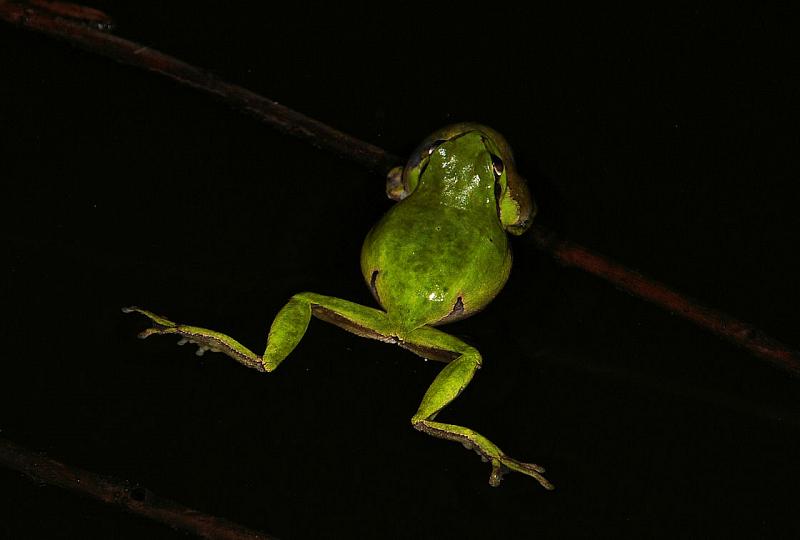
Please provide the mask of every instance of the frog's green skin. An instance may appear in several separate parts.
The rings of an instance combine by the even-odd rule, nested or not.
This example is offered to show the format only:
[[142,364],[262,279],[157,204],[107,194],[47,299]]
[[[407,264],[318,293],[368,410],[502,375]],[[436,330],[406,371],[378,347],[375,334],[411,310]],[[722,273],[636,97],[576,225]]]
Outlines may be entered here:
[[275,369],[302,339],[312,315],[361,336],[396,344],[424,357],[448,362],[428,389],[411,421],[414,428],[439,438],[461,442],[491,464],[490,485],[497,486],[506,470],[514,470],[533,477],[548,490],[554,487],[540,474],[545,471],[537,465],[514,460],[481,435],[468,428],[436,421],[437,414],[463,391],[483,362],[478,350],[437,329],[436,325],[470,316],[490,302],[502,288],[509,275],[512,259],[506,232],[521,234],[529,226],[535,210],[524,180],[517,174],[509,147],[501,135],[485,126],[466,123],[445,127],[424,140],[403,169],[390,172],[386,192],[399,202],[369,231],[363,246],[360,265],[365,279],[382,309],[369,308],[341,299],[306,292],[293,296],[272,322],[264,355],[257,355],[227,335],[203,328],[178,324],[141,308],[124,308],[147,316],[155,325],[140,334],[142,338],[155,334],[180,334],[182,343],[189,341],[199,345],[198,355],[208,350],[224,353],[246,366],[269,373]]

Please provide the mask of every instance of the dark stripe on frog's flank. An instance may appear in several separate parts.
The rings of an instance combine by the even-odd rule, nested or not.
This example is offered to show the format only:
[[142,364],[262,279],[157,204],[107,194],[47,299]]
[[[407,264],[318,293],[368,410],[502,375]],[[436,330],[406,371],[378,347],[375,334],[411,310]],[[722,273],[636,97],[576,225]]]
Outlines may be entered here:
[[448,363],[462,355],[456,352],[443,350],[410,343],[403,341],[398,341],[396,344],[403,348],[413,352],[414,353],[423,358]]
[[384,342],[398,345],[419,355],[424,358],[448,363],[458,357],[459,353],[437,349],[420,345],[410,344],[395,336],[381,334],[371,329],[365,327],[325,307],[312,303],[311,308],[314,315],[319,319],[337,326],[362,337],[373,339]]
[[377,290],[376,283],[379,272],[379,270],[374,270],[371,275],[370,284],[370,288],[373,295],[375,299],[381,307],[383,307]]
[[396,336],[390,336],[381,334],[369,328],[363,326],[327,308],[317,304],[311,303],[312,314],[319,319],[344,329],[352,333],[362,337],[373,339],[388,343],[397,343],[398,340]]
[[458,320],[465,317],[464,313],[465,309],[463,301],[462,296],[458,296],[458,297],[450,313],[435,323],[437,326],[441,324],[445,324],[452,321]]

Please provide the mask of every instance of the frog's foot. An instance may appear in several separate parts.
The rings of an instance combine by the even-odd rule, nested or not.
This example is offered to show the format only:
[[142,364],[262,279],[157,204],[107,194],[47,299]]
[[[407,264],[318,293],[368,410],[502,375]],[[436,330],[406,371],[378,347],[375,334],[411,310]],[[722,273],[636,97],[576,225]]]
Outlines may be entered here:
[[[131,306],[127,307],[122,307],[122,313],[139,313],[150,319],[154,323],[154,328],[147,330],[157,330],[176,327],[177,324],[165,318],[147,310],[145,310],[136,306]],[[143,339],[156,332],[150,332],[144,331],[139,335]]]
[[261,371],[265,371],[262,358],[256,355],[233,339],[224,334],[203,328],[178,324],[164,317],[144,309],[134,306],[122,308],[123,313],[138,313],[148,318],[153,325],[138,334],[139,339],[144,339],[154,335],[163,335],[174,334],[180,336],[177,345],[184,345],[188,343],[195,344],[198,348],[195,354],[202,357],[207,351],[224,353],[243,364]]
[[475,450],[483,460],[490,463],[491,467],[489,482],[491,486],[498,486],[502,479],[503,474],[511,470],[530,476],[539,482],[546,489],[551,490],[555,488],[542,474],[545,470],[536,464],[520,462],[509,457],[488,439],[471,429],[456,425],[434,421],[439,412],[465,389],[475,373],[481,366],[482,360],[478,351],[453,337],[431,327],[423,327],[414,331],[410,337],[415,345],[419,345],[429,349],[458,352],[460,356],[445,366],[428,389],[417,412],[412,418],[411,423],[416,429],[438,438],[462,443],[466,448]]
[[412,421],[415,428],[436,437],[461,442],[464,447],[473,450],[481,457],[482,461],[490,463],[491,469],[489,480],[489,484],[494,487],[499,486],[504,474],[510,471],[515,471],[534,478],[547,490],[556,489],[543,475],[545,469],[537,464],[521,462],[506,455],[493,443],[481,435],[470,429],[455,425],[441,423],[428,420]]
[[[542,476],[546,469],[536,464],[521,462],[504,455],[499,458],[492,460],[492,467],[489,479],[489,484],[494,487],[498,487],[504,474],[511,470],[533,477],[547,490],[551,490],[555,489],[552,483]],[[483,455],[481,459],[487,459]]]
[[197,345],[196,356],[202,356],[206,351],[221,352],[211,340],[186,331],[181,329],[189,328],[177,324],[165,318],[147,310],[134,306],[122,308],[123,313],[130,313],[134,312],[139,313],[149,318],[153,324],[153,326],[139,333],[138,337],[143,340],[152,335],[159,335],[176,334],[181,336],[176,345],[182,346],[188,343]]

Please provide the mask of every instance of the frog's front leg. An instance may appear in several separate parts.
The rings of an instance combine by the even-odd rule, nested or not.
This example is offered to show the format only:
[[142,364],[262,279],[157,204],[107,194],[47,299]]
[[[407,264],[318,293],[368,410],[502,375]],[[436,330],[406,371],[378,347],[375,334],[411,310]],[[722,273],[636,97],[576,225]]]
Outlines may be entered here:
[[509,457],[488,439],[469,428],[435,421],[436,415],[462,392],[471,380],[474,374],[481,366],[482,359],[478,351],[452,336],[431,327],[422,327],[412,332],[402,345],[410,349],[436,349],[455,353],[459,355],[442,369],[425,394],[418,410],[411,420],[413,427],[435,437],[461,442],[466,448],[475,450],[483,459],[491,464],[490,485],[498,486],[506,470],[513,470],[535,478],[545,488],[551,491],[555,487],[541,475],[545,470],[536,464],[520,462]]
[[136,312],[149,318],[154,325],[139,334],[140,339],[154,335],[164,335],[173,334],[181,336],[180,345],[187,341],[198,344],[200,355],[209,350],[223,353],[245,366],[264,372],[272,372],[289,355],[305,334],[311,315],[341,327],[360,336],[393,343],[398,341],[393,335],[385,312],[336,298],[305,292],[294,295],[276,316],[269,330],[266,349],[263,355],[258,355],[229,336],[209,329],[175,323],[150,311],[136,307],[122,308],[125,313]]

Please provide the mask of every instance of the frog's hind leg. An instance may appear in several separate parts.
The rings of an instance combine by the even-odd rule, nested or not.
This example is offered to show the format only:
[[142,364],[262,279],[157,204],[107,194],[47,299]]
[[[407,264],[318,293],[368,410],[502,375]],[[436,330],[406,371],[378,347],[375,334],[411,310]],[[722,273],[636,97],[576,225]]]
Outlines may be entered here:
[[412,418],[412,424],[416,429],[438,438],[460,442],[469,449],[475,450],[483,459],[491,464],[489,483],[493,486],[498,486],[506,470],[513,470],[535,478],[542,486],[549,490],[554,489],[553,485],[541,475],[545,470],[536,464],[519,462],[506,455],[488,439],[469,428],[435,421],[437,414],[460,394],[469,383],[475,373],[481,366],[482,359],[478,351],[452,336],[430,327],[422,327],[412,332],[401,345],[412,350],[436,349],[456,353],[457,357],[443,368],[425,394],[418,410]]
[[245,366],[261,371],[271,372],[287,357],[303,337],[312,315],[361,336],[393,343],[397,342],[391,331],[385,312],[336,298],[306,292],[294,295],[276,316],[269,330],[266,349],[263,355],[258,355],[231,337],[209,329],[175,323],[166,318],[144,309],[136,307],[122,308],[125,313],[136,312],[150,319],[153,326],[140,333],[139,338],[146,338],[152,335],[165,335],[174,334],[180,336],[179,344],[190,342],[198,345],[198,355],[208,351],[223,353]]

